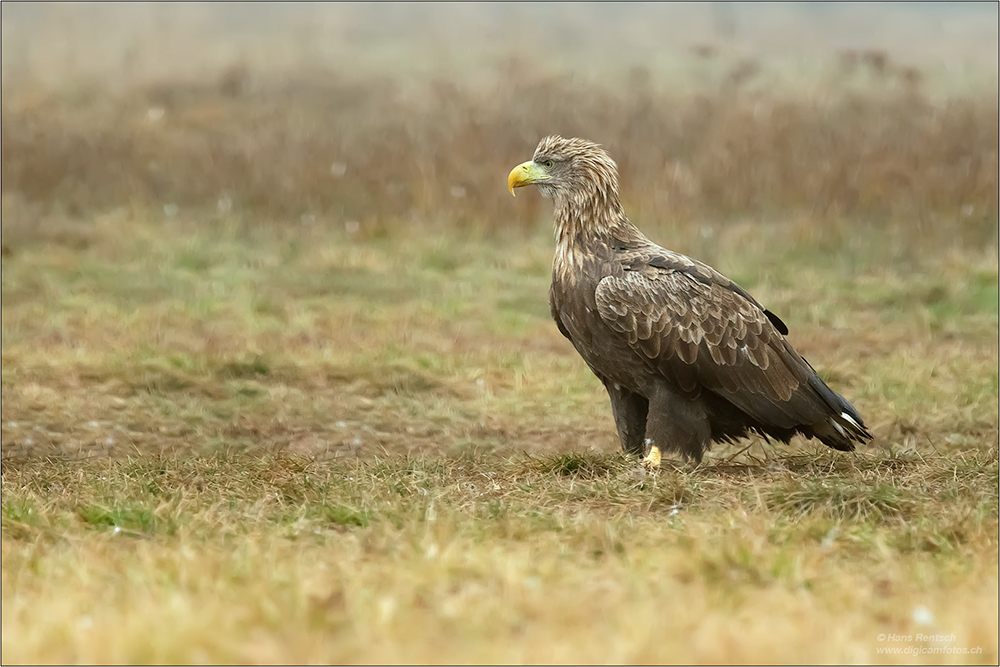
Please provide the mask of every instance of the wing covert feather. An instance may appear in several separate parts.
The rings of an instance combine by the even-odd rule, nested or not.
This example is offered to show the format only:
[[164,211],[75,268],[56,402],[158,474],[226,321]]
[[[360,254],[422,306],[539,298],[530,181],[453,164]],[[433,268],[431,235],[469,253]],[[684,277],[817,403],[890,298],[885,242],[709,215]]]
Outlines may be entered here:
[[655,269],[651,271],[626,271],[622,274],[605,277],[596,288],[595,299],[599,314],[611,329],[624,336],[628,343],[648,361],[651,367],[685,391],[696,392],[703,386],[721,394],[748,413],[791,424],[806,413],[819,413],[819,407],[797,390],[807,379],[807,364],[791,349],[766,312],[754,299],[715,280],[708,280],[682,272]]

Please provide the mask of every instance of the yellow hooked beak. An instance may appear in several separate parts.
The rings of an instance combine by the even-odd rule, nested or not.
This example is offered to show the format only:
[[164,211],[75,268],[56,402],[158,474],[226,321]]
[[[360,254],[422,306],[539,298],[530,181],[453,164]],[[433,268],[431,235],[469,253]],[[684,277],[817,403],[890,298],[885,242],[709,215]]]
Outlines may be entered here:
[[514,189],[530,185],[551,178],[544,170],[541,166],[532,161],[528,161],[514,168],[510,173],[508,177],[508,187],[512,195],[514,195]]

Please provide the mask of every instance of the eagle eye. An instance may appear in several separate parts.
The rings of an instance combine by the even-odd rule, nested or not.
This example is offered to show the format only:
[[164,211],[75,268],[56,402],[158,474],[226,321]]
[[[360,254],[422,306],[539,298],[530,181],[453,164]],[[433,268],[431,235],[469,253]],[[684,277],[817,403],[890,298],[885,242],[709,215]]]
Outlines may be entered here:
[[553,162],[551,159],[548,159],[540,161],[540,164],[547,169],[551,168],[553,166]]

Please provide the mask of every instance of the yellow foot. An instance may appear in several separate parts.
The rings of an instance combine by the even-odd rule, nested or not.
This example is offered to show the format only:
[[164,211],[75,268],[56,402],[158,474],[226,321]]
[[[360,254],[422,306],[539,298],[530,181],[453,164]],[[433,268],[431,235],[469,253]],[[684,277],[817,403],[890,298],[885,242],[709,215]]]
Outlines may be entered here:
[[649,452],[642,461],[643,466],[650,471],[654,471],[659,470],[661,462],[661,454],[660,450],[656,445],[652,445]]

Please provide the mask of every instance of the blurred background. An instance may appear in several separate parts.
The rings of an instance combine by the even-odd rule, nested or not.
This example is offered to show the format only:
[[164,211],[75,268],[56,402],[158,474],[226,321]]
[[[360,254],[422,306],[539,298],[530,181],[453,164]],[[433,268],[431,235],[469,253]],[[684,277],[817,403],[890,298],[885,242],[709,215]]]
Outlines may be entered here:
[[625,204],[636,222],[649,232],[663,225],[726,224],[734,220],[798,219],[822,229],[873,225],[902,229],[902,239],[977,245],[997,241],[997,11],[996,3],[709,3],[652,4],[396,3],[259,3],[179,4],[2,3],[2,188],[4,247],[33,242],[48,224],[65,230],[67,221],[126,206],[156,217],[209,214],[256,224],[321,224],[361,239],[414,229],[483,234],[529,234],[548,227],[547,210],[533,194],[514,206],[504,186],[508,168],[530,157],[539,138],[550,133],[584,136],[607,146],[621,166]]

